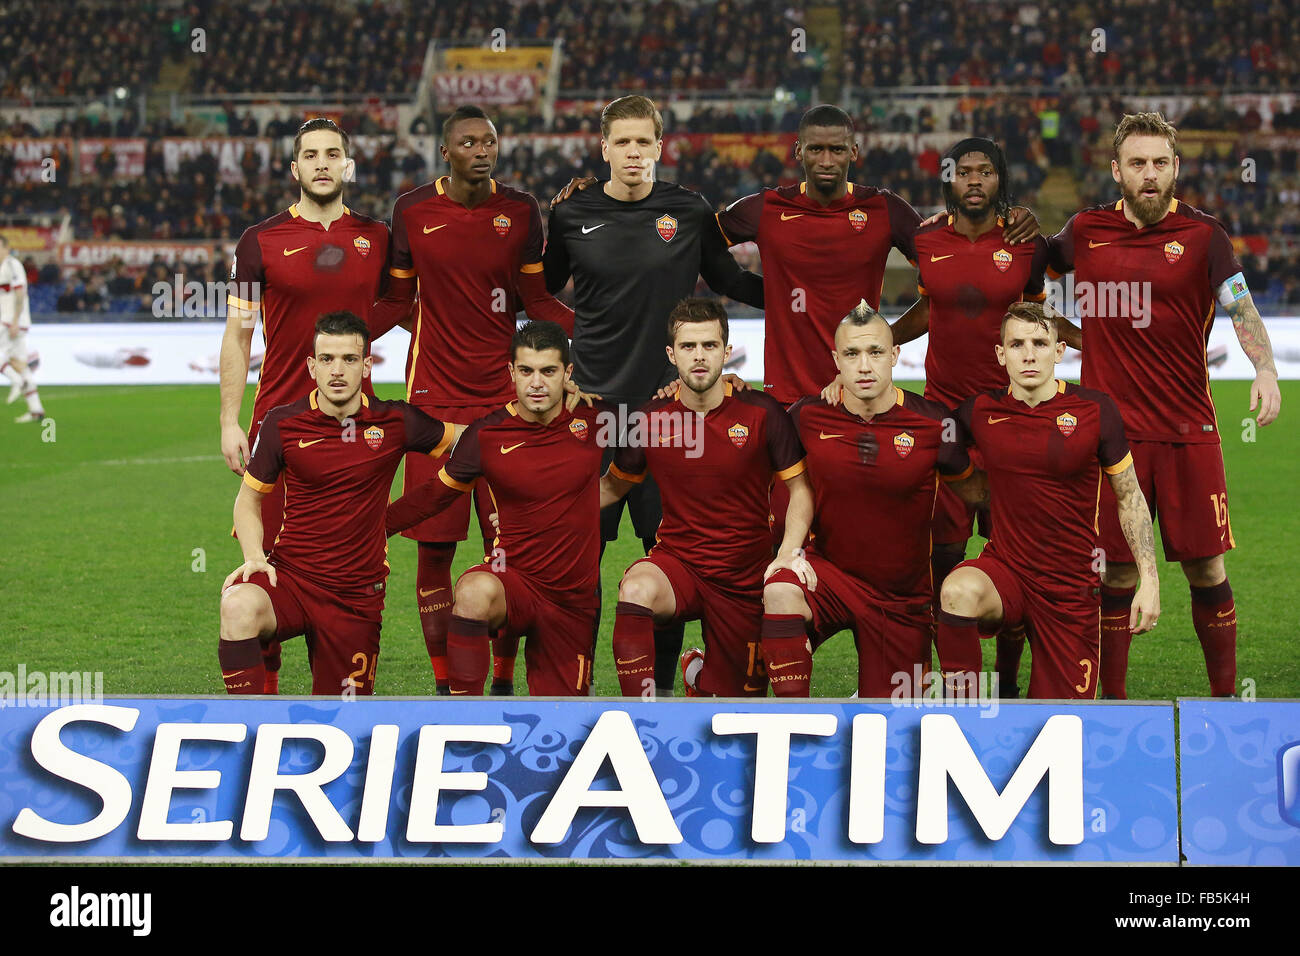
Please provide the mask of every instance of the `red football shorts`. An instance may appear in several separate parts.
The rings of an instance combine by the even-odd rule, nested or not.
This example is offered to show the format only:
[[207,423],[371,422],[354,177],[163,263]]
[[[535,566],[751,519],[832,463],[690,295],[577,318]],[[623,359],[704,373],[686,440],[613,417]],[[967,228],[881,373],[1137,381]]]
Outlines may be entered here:
[[[401,532],[402,536],[422,542],[447,543],[465,540],[468,534],[470,510],[470,495],[460,495],[443,511]],[[435,459],[425,454],[412,453],[406,454],[403,482],[403,494],[425,483],[437,479],[438,473],[451,457],[449,453]],[[467,425],[497,409],[499,405],[487,406],[449,407],[417,406],[424,414],[448,423]],[[495,536],[488,516],[495,510],[486,480],[481,478],[476,481],[472,497],[485,543],[493,542]]]
[[933,624],[930,601],[924,597],[908,602],[884,597],[865,582],[845,572],[822,556],[810,553],[806,556],[817,578],[816,590],[810,591],[792,570],[782,569],[768,578],[767,583],[790,583],[801,589],[812,613],[811,640],[814,650],[841,630],[851,630],[858,653],[858,695],[862,698],[890,698],[899,686],[898,675],[903,675],[909,688],[915,681],[915,667],[919,664],[923,672],[929,669]]
[[961,563],[958,568],[969,566],[982,570],[991,580],[1003,604],[1003,620],[988,631],[981,625],[984,636],[991,636],[1006,628],[1023,623],[1031,649],[1031,670],[1028,697],[1036,699],[1096,699],[1100,658],[1100,597],[1098,587],[1079,588],[1068,594],[1041,588],[1014,570],[999,557],[990,542],[977,558]]
[[490,564],[480,564],[468,569],[465,574],[480,572],[491,574],[499,579],[504,588],[507,610],[506,637],[525,637],[525,660],[528,691],[531,696],[589,696],[592,673],[592,636],[595,632],[599,612],[598,608],[577,606],[583,603],[572,595],[557,594],[537,585],[526,575],[510,569],[494,570]]
[[[1158,519],[1166,560],[1184,561],[1216,556],[1234,548],[1226,498],[1226,479],[1221,446],[1217,443],[1183,443],[1131,441],[1130,446],[1137,477],[1154,519]],[[1116,496],[1108,480],[1103,480],[1098,515],[1099,543],[1108,561],[1133,564],[1134,558],[1123,535],[1118,516]]]
[[673,590],[676,603],[674,620],[701,620],[706,651],[703,667],[696,679],[696,686],[704,695],[723,697],[763,697],[767,695],[768,680],[762,656],[760,636],[763,609],[760,586],[744,592],[722,587],[700,576],[690,566],[656,547],[648,556],[632,564],[651,563],[665,574]]
[[283,568],[277,568],[276,585],[272,586],[264,571],[251,575],[247,583],[260,587],[269,595],[276,621],[275,640],[280,641],[301,635],[305,636],[312,675],[312,694],[336,697],[373,694],[379,646],[384,594],[382,590],[351,591],[337,588],[322,588]]

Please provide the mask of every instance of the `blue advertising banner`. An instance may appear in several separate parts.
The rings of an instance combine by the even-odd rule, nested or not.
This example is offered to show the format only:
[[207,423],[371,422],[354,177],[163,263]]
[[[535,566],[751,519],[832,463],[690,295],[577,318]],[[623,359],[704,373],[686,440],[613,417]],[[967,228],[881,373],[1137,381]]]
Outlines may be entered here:
[[1178,705],[1181,764],[1181,791],[1183,850],[1188,864],[1245,865],[1300,865],[1300,701],[1179,700]]
[[414,862],[489,859],[940,861],[1178,862],[1173,707],[1168,704],[1075,705],[993,702],[981,707],[920,702],[517,700],[107,698],[97,703],[0,709],[0,858],[401,859]]

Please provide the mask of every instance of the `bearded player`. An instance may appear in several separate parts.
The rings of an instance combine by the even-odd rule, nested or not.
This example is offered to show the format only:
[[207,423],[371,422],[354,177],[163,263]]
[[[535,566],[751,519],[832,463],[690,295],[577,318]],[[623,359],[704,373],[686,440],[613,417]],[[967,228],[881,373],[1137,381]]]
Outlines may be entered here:
[[957,440],[949,408],[893,386],[893,369],[900,355],[887,322],[863,301],[839,325],[835,338],[842,402],[833,405],[820,398],[804,398],[789,409],[804,449],[814,497],[813,535],[805,556],[817,582],[815,589],[790,570],[780,569],[767,579],[763,593],[762,648],[776,696],[808,696],[813,650],[840,630],[851,629],[858,653],[858,697],[889,697],[899,689],[899,675],[911,676],[929,669],[933,623],[930,554],[930,522],[940,481],[971,502],[986,503],[984,474],[973,469],[963,443]]
[[[220,417],[222,453],[230,470],[243,476],[250,449],[270,409],[304,398],[314,386],[303,359],[312,354],[313,330],[318,317],[330,311],[348,310],[366,319],[382,289],[390,236],[386,224],[351,211],[343,202],[344,183],[352,178],[355,163],[349,156],[349,137],[331,119],[317,118],[302,124],[294,140],[290,171],[300,186],[299,202],[244,231],[231,266],[232,289],[228,292],[227,321],[220,350]],[[260,315],[265,348],[247,436],[239,423],[249,367],[253,331]],[[285,490],[278,482],[262,496],[262,551],[270,551],[284,520]],[[279,645],[274,639],[265,646],[265,693],[278,693]],[[368,376],[361,381],[364,393],[374,395]]]
[[[692,298],[681,301],[670,314],[668,355],[684,383],[674,397],[652,400],[639,411],[650,421],[649,440],[621,446],[601,482],[601,504],[606,507],[652,473],[660,486],[664,515],[657,542],[648,555],[630,566],[620,584],[612,647],[623,696],[646,696],[654,694],[654,627],[675,620],[701,619],[707,657],[690,650],[681,658],[688,696],[766,696],[767,678],[759,636],[762,613],[762,583],[766,574],[785,566],[809,575],[801,550],[812,516],[812,499],[798,437],[786,411],[770,395],[734,389],[720,377],[730,351],[726,312],[716,300]],[[774,562],[767,532],[768,488],[773,476],[789,486],[789,509],[785,516],[786,536]]]
[[482,695],[489,668],[489,634],[500,628],[513,639],[526,634],[525,659],[529,693],[535,696],[587,696],[592,672],[591,635],[598,609],[599,543],[599,493],[602,456],[600,410],[580,405],[571,412],[564,407],[565,385],[572,375],[568,337],[558,324],[534,320],[521,327],[512,340],[508,369],[517,398],[469,426],[435,480],[409,492],[389,507],[388,530],[390,534],[443,509],[470,491],[480,478],[487,479],[497,510],[500,530],[490,556],[458,578],[448,640],[448,676],[452,695]]
[[[392,285],[377,309],[379,328],[397,322],[418,299],[407,367],[407,400],[439,419],[467,425],[515,398],[515,388],[501,366],[516,328],[517,300],[521,300],[530,317],[555,321],[571,334],[573,312],[547,293],[542,263],[543,246],[541,214],[534,197],[493,179],[499,148],[496,128],[481,108],[462,105],[443,123],[441,153],[450,173],[398,197],[393,209]],[[452,611],[451,570],[457,542],[467,537],[471,498],[464,495],[440,513],[402,532],[417,542],[417,607],[438,693],[449,693],[445,644]],[[517,639],[497,641],[492,694],[511,694]],[[436,477],[444,464],[412,455],[404,473],[404,490],[410,490]],[[485,542],[492,538],[487,515],[492,511],[485,483],[479,482],[473,496]]]
[[[223,582],[218,658],[228,694],[262,694],[265,684],[262,644],[305,635],[314,695],[372,695],[376,672],[387,565],[383,523],[393,477],[406,451],[438,456],[453,446],[457,427],[434,420],[404,402],[370,399],[360,387],[370,371],[369,327],[358,315],[342,311],[325,314],[317,321],[307,367],[317,386],[309,395],[273,409],[263,421],[234,506],[234,522],[245,562]],[[269,553],[263,551],[262,502],[282,477],[290,505]]]
[[[1176,130],[1158,113],[1126,114],[1115,132],[1112,175],[1122,192],[1120,201],[1079,212],[1051,242],[1053,271],[1075,273],[1075,291],[1085,334],[1081,383],[1112,395],[1122,414],[1142,492],[1159,519],[1166,559],[1179,562],[1190,587],[1193,624],[1203,652],[1212,695],[1229,696],[1235,692],[1237,618],[1222,554],[1235,546],[1230,526],[1220,434],[1209,385],[1206,346],[1217,302],[1228,311],[1240,344],[1256,369],[1250,408],[1263,426],[1275,420],[1280,408],[1280,394],[1270,341],[1226,232],[1217,220],[1173,198],[1179,165]],[[1100,546],[1104,552],[1102,691],[1108,697],[1125,698],[1128,655],[1132,634],[1125,610],[1140,576],[1116,515],[1111,494],[1103,488]]]
[[1096,697],[1100,648],[1100,602],[1095,560],[1099,498],[1104,473],[1117,498],[1117,521],[1140,567],[1141,582],[1129,608],[1130,623],[1140,633],[1156,626],[1160,607],[1151,518],[1140,488],[1118,410],[1106,394],[1058,380],[1054,372],[1066,345],[1057,339],[1057,325],[1037,303],[1015,303],[1008,308],[996,354],[1006,369],[1011,385],[972,396],[957,409],[957,419],[982,455],[991,497],[992,537],[979,556],[958,566],[943,582],[936,644],[948,691],[958,697],[974,696],[981,661],[980,636],[1023,623],[1032,649],[1029,698],[1088,699]]

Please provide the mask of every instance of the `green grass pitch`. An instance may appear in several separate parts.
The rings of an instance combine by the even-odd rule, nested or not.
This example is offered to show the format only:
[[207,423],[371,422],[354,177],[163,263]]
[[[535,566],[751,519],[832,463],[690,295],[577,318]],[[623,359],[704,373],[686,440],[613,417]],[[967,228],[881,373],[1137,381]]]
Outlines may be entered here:
[[[216,657],[218,592],[223,579],[242,559],[229,531],[238,480],[219,459],[215,387],[49,387],[41,391],[55,426],[0,424],[4,544],[0,557],[4,596],[0,636],[0,671],[100,671],[108,694],[221,694],[222,686]],[[1291,590],[1300,531],[1300,511],[1291,497],[1300,486],[1300,433],[1293,424],[1300,401],[1300,384],[1284,382],[1281,420],[1254,433],[1247,425],[1248,382],[1219,382],[1213,388],[1223,435],[1233,533],[1238,547],[1226,558],[1240,616],[1238,680],[1259,697],[1300,697],[1300,656],[1295,649],[1298,618]],[[1128,687],[1132,698],[1158,699],[1209,694],[1202,658],[1191,626],[1187,586],[1177,565],[1161,564],[1163,619],[1154,633],[1134,640]],[[431,695],[434,682],[419,629],[414,591],[415,544],[394,537],[377,691],[389,695]],[[815,656],[814,696],[848,696],[856,687],[856,655],[847,632],[827,643]],[[606,607],[612,607],[619,576],[641,551],[626,522],[623,537],[608,549],[602,568]],[[281,693],[306,694],[310,685],[303,641],[286,642]],[[618,691],[610,647],[612,614],[603,617],[593,692],[608,696]],[[456,573],[484,554],[478,541],[458,549]],[[380,386],[380,397],[399,397],[399,386]],[[525,693],[521,653],[515,691]],[[1026,687],[1030,655],[1026,653],[1019,682]],[[698,624],[690,624],[686,643],[698,642]],[[992,641],[985,642],[985,668],[992,667]],[[251,388],[243,406],[248,415],[252,402]]]

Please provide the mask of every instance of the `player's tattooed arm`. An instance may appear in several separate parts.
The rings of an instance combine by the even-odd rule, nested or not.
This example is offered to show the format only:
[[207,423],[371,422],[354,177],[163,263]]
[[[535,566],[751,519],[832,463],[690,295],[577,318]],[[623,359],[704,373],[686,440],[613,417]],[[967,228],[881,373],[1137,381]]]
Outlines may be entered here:
[[602,509],[616,503],[623,498],[635,487],[634,483],[618,477],[607,471],[600,479],[600,508]]
[[236,474],[242,475],[250,456],[247,436],[239,423],[239,416],[247,380],[256,314],[231,305],[228,309],[228,317],[220,348],[219,369],[221,451],[228,467]]
[[1109,476],[1117,500],[1120,525],[1130,550],[1134,556],[1140,575],[1140,582],[1132,606],[1130,625],[1134,634],[1144,633],[1154,627],[1160,615],[1160,598],[1152,521],[1146,500],[1139,485],[1134,466],[1130,463],[1123,471]]
[[921,295],[891,326],[894,345],[901,345],[914,340],[928,332],[930,315],[930,300],[928,295]]
[[986,473],[981,469],[975,468],[964,478],[948,483],[948,487],[967,503],[977,507],[988,508],[991,503],[990,491]]
[[1247,294],[1226,306],[1242,349],[1251,361],[1257,373],[1251,391],[1251,412],[1259,406],[1258,425],[1267,425],[1278,417],[1281,399],[1277,372],[1270,340],[1265,326],[1251,295]]

